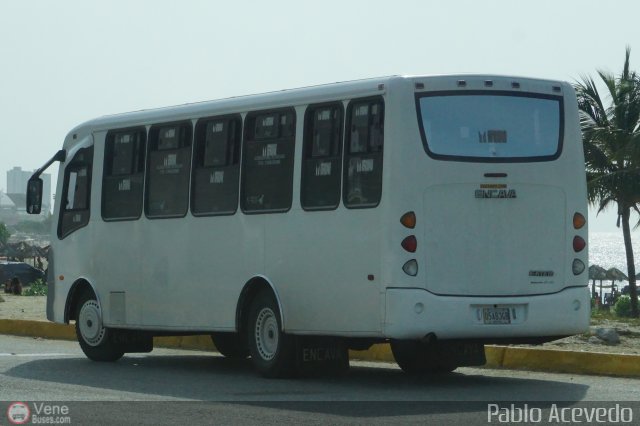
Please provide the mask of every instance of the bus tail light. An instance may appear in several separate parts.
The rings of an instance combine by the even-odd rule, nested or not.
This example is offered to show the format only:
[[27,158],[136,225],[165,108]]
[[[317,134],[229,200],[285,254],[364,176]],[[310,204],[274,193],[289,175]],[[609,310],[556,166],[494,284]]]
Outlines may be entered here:
[[406,213],[402,216],[400,220],[401,224],[407,228],[412,229],[415,227],[416,223],[416,217],[414,212],[412,211]]
[[412,276],[416,276],[418,272],[418,265],[416,260],[414,259],[408,261],[404,264],[402,268],[404,272],[408,275]]
[[573,223],[574,229],[581,229],[586,223],[586,218],[581,214],[577,212],[575,212],[573,218]]
[[575,252],[579,252],[583,250],[586,246],[586,242],[583,238],[579,236],[575,236],[573,240],[573,248]]
[[411,235],[407,237],[402,241],[401,246],[407,251],[413,253],[416,251],[417,247],[417,240],[415,236]]
[[572,265],[572,271],[574,275],[580,275],[585,269],[585,265],[582,261],[578,259],[574,259]]

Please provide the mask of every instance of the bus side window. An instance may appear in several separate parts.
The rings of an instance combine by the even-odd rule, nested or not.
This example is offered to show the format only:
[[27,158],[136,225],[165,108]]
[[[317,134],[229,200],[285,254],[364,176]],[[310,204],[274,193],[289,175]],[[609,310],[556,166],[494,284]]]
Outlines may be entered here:
[[191,122],[161,124],[152,126],[149,132],[149,143],[147,165],[147,175],[145,197],[145,215],[150,218],[160,218],[183,217],[188,210],[189,198],[189,187],[191,164],[192,127]]
[[295,144],[295,111],[291,108],[254,112],[247,115],[245,122],[243,149],[241,195],[241,208],[244,213],[253,213],[284,212],[290,209],[292,202],[294,154]]
[[196,126],[195,137],[195,150],[194,167],[192,181],[192,212],[195,216],[233,214],[237,211],[238,195],[240,147],[242,120],[239,115],[221,117],[207,118],[199,120]]
[[131,129],[108,131],[105,141],[105,153],[102,192],[102,216],[104,220],[135,220],[141,216],[143,200],[144,165],[146,145],[146,128],[135,128]]
[[305,114],[301,191],[301,205],[306,210],[328,210],[337,208],[340,200],[342,132],[343,124],[343,110],[342,103],[335,103],[309,106]]
[[382,177],[384,134],[384,104],[381,97],[372,98],[355,100],[349,104],[347,112],[347,134],[344,170],[343,201],[346,207],[352,208],[376,207],[380,201],[382,186]]
[[61,240],[74,231],[87,225],[90,217],[90,204],[91,182],[93,158],[93,145],[92,147],[80,149],[66,167],[64,176],[62,205],[60,211],[60,216],[58,224],[58,236]]

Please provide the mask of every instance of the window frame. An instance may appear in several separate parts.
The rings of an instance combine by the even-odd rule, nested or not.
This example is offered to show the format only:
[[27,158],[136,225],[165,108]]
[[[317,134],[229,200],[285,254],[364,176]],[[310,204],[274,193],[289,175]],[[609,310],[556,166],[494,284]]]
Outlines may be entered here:
[[[146,186],[146,172],[147,164],[148,136],[147,127],[143,126],[132,127],[113,129],[108,130],[105,139],[102,183],[101,192],[101,216],[103,220],[107,222],[126,221],[132,221],[139,220],[144,209]],[[142,185],[140,197],[141,201],[139,210],[137,216],[121,217],[105,217],[105,182],[108,177],[137,176],[135,175],[142,174]],[[107,156],[108,144],[116,139],[109,139],[118,133],[130,133],[132,132],[139,132],[143,139],[141,143],[142,147],[140,148],[142,156],[142,170],[137,173],[125,175],[107,175],[107,167],[108,161]]]
[[[247,215],[264,214],[272,214],[285,213],[291,210],[293,203],[293,193],[295,173],[296,146],[297,126],[297,114],[294,106],[283,106],[285,107],[271,108],[251,111],[246,114],[244,121],[241,154],[240,193],[239,200],[240,208],[243,213]],[[278,141],[274,143],[282,143],[285,139],[289,141],[291,145],[291,159],[290,178],[287,184],[290,199],[288,204],[285,208],[265,210],[247,210],[245,203],[247,164],[246,157],[249,151],[247,144],[252,143],[263,143],[269,141]],[[277,138],[255,138],[255,119],[258,117],[273,114],[281,114],[283,113],[290,113],[292,117],[292,135],[283,137],[282,138],[279,134]]]
[[[385,141],[386,107],[384,97],[380,95],[376,95],[359,98],[350,99],[346,109],[345,126],[343,146],[344,146],[343,153],[342,189],[342,202],[346,209],[361,209],[378,208],[382,199],[382,195],[384,176],[384,163]],[[375,204],[361,205],[357,205],[349,204],[345,198],[347,196],[348,168],[348,163],[351,158],[366,155],[371,155],[373,154],[380,157],[380,163],[382,168],[380,172],[380,194]],[[378,151],[371,151],[371,137],[369,133],[366,152],[358,152],[351,155],[351,137],[352,115],[353,109],[356,104],[364,103],[365,102],[372,104],[378,102],[381,108],[382,114],[382,148]]]
[[[91,202],[93,175],[94,153],[95,155],[94,145],[80,148],[66,166],[64,172],[62,198],[58,215],[57,235],[58,239],[62,240],[76,231],[89,225],[91,214]],[[71,173],[83,168],[87,168],[87,183],[86,208],[80,209],[67,209],[66,207],[69,190],[69,182]],[[83,214],[82,221],[80,225],[76,227],[70,227],[70,229],[64,229],[65,219],[67,213],[76,214]],[[77,160],[79,153],[85,153],[90,158],[81,160]]]
[[[184,218],[188,213],[190,208],[191,178],[191,170],[187,170],[188,181],[185,195],[186,201],[186,205],[184,211],[178,214],[158,215],[149,215],[149,192],[151,168],[150,164],[152,152],[160,152],[174,150],[179,150],[185,148],[185,146],[168,149],[158,149],[159,135],[157,142],[152,139],[156,136],[152,133],[164,127],[168,127],[186,125],[189,131],[188,145],[189,149],[188,161],[184,162],[190,169],[193,161],[194,129],[193,122],[190,118],[184,120],[155,123],[149,126],[147,137],[147,143],[145,169],[144,184],[144,193],[143,210],[146,218],[150,220],[156,220],[180,218]],[[156,149],[151,148],[155,142]]]
[[[519,92],[504,90],[463,90],[459,91],[443,90],[444,91],[424,92],[418,92],[414,94],[415,99],[416,115],[423,147],[428,156],[436,160],[463,162],[484,163],[522,163],[555,161],[562,155],[564,144],[565,125],[564,96],[541,93],[529,92]],[[499,158],[486,157],[464,156],[434,153],[430,150],[423,124],[420,100],[426,97],[461,96],[465,95],[492,96],[507,96],[542,99],[558,101],[559,113],[559,129],[558,146],[556,152],[550,155],[523,157],[497,157]]]
[[[231,216],[237,213],[240,200],[240,191],[242,168],[242,153],[244,129],[244,121],[241,113],[235,113],[231,114],[227,114],[203,117],[198,119],[194,128],[193,136],[192,149],[191,181],[190,190],[190,205],[189,209],[194,217],[227,216]],[[236,185],[236,199],[234,211],[224,212],[209,212],[203,213],[195,212],[193,208],[195,204],[196,194],[195,195],[196,185],[195,187],[196,171],[199,169],[213,169],[236,165],[238,173]],[[206,132],[206,127],[209,122],[225,120],[228,123],[235,119],[239,125],[235,143],[236,149],[233,154],[234,162],[223,166],[197,166],[199,151],[199,147],[201,132]],[[206,144],[206,138],[201,142]]]
[[[345,110],[343,101],[333,101],[307,105],[305,112],[304,121],[302,151],[300,185],[300,205],[303,210],[311,212],[316,211],[329,211],[336,210],[340,205],[342,201],[343,160],[345,133]],[[306,179],[306,164],[308,160],[313,160],[322,159],[333,160],[337,159],[340,170],[338,174],[338,183],[337,188],[338,194],[336,206],[310,207],[304,205],[304,195]],[[314,112],[328,107],[337,107],[340,118],[337,146],[337,152],[328,156],[320,157],[314,157],[312,151],[313,136],[311,133],[313,129],[314,119]],[[331,150],[335,148],[332,145]]]

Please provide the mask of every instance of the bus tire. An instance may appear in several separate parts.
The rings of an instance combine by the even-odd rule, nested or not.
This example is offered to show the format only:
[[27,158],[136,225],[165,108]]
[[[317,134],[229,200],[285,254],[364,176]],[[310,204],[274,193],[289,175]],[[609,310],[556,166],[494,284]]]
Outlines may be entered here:
[[78,302],[75,328],[77,337],[82,350],[88,358],[94,361],[105,362],[114,362],[121,358],[125,353],[118,344],[113,341],[112,336],[113,331],[103,326],[101,312],[101,308],[93,292],[85,291],[80,297]]
[[396,362],[404,372],[414,375],[418,375],[438,373],[449,373],[454,371],[458,366],[440,357],[434,345],[414,340],[391,340],[391,349]]
[[249,311],[247,333],[249,349],[253,365],[259,373],[265,377],[274,378],[290,377],[295,371],[295,341],[293,337],[282,332],[282,327],[279,308],[276,300],[272,292],[268,290],[261,290],[252,301]]
[[249,349],[246,340],[238,333],[222,332],[219,332],[211,334],[211,338],[216,350],[226,358],[237,359],[246,359],[249,355]]

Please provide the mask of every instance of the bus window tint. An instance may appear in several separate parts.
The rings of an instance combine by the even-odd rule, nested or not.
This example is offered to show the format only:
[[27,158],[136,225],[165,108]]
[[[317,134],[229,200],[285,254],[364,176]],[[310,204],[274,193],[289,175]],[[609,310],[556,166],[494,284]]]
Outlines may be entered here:
[[343,111],[341,102],[309,107],[305,115],[304,143],[302,169],[301,196],[301,206],[307,210],[333,209],[338,206],[340,198],[341,164],[340,158],[342,133]]
[[351,101],[348,108],[347,139],[346,143],[347,149],[345,154],[343,201],[346,207],[354,208],[373,207],[377,206],[380,200],[382,187],[382,169],[384,137],[384,104],[380,97]]
[[106,220],[117,220],[136,219],[140,217],[142,210],[143,188],[144,159],[146,140],[146,131],[143,127],[134,129],[110,131],[106,137],[102,197],[102,217]]
[[194,167],[192,183],[192,213],[197,215],[232,214],[237,210],[238,196],[240,142],[242,121],[239,115],[211,118],[199,120],[196,126]]
[[467,161],[489,162],[530,161],[547,161],[557,158],[561,153],[564,117],[562,97],[539,94],[509,92],[474,94],[470,92],[448,93],[422,95],[416,99],[423,141],[428,154],[437,159],[463,159]]
[[65,208],[66,211],[83,210],[87,209],[89,205],[89,176],[90,172],[87,166],[79,166],[76,168],[71,168],[68,175],[68,189]]
[[241,196],[241,207],[243,211],[248,213],[273,212],[281,212],[289,210],[292,200],[295,131],[295,111],[291,108],[276,110],[250,113],[247,117],[245,124],[245,135],[243,147],[243,154]]
[[149,142],[145,206],[145,212],[148,217],[154,218],[180,217],[185,215],[188,209],[191,156],[192,127],[190,122],[166,124],[152,126],[149,133]]
[[63,200],[60,217],[58,225],[58,237],[62,239],[74,231],[87,225],[89,221],[90,213],[90,203],[91,181],[93,158],[93,145],[92,147],[80,149],[69,163],[65,170],[63,185]]

